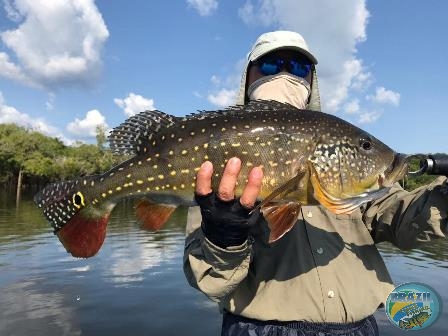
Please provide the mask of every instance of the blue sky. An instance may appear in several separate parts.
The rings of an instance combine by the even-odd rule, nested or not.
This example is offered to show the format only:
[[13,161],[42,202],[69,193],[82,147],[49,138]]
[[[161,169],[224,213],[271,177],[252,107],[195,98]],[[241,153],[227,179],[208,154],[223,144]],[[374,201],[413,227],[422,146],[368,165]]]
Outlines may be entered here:
[[235,1],[201,0],[152,1],[136,0],[121,1],[101,0],[2,0],[0,11],[0,123],[12,122],[59,137],[69,144],[74,140],[93,141],[94,128],[100,124],[112,129],[129,116],[144,109],[157,109],[180,116],[199,110],[212,110],[233,104],[244,59],[255,39],[263,32],[281,29],[293,30],[302,33],[319,60],[318,69],[324,111],[335,114],[370,132],[396,150],[408,153],[425,152],[447,152],[448,112],[445,103],[448,74],[446,63],[448,49],[446,41],[448,1],[389,0],[385,1],[340,0],[247,0]]

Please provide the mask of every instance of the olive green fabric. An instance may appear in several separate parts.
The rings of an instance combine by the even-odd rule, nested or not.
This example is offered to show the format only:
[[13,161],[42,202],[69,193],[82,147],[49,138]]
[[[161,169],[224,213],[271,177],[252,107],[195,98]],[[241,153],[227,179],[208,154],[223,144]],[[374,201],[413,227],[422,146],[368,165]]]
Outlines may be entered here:
[[218,303],[221,309],[250,318],[281,321],[302,320],[313,322],[338,322],[342,323],[358,321],[374,313],[379,305],[384,304],[394,285],[375,244],[386,240],[403,249],[410,249],[436,238],[445,237],[447,220],[448,202],[446,178],[439,178],[429,186],[408,192],[396,184],[386,196],[359,209],[349,215],[335,215],[321,206],[304,206],[299,220],[290,232],[273,244],[267,244],[269,232],[265,222],[261,222],[243,245],[225,249],[215,246],[205,238],[200,227],[200,213],[196,206],[189,211],[184,259],[184,272],[190,284]]

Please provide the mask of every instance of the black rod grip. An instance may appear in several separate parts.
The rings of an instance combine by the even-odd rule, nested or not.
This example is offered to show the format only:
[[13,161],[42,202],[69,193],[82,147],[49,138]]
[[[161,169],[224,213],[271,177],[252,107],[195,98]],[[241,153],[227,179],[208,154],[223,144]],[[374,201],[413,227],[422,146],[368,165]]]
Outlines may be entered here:
[[448,154],[431,154],[420,164],[423,165],[426,174],[431,175],[443,175],[448,176]]

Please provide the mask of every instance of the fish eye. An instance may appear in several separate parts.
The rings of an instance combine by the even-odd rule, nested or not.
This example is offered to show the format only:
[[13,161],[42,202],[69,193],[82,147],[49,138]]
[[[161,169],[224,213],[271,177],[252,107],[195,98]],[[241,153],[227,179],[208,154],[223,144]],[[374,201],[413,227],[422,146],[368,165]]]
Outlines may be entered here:
[[367,151],[372,149],[373,144],[372,143],[371,139],[367,138],[361,138],[360,141],[360,145],[362,149]]
[[73,195],[73,202],[74,206],[78,208],[79,209],[80,207],[85,205],[84,201],[84,197],[82,193],[78,191],[78,192]]

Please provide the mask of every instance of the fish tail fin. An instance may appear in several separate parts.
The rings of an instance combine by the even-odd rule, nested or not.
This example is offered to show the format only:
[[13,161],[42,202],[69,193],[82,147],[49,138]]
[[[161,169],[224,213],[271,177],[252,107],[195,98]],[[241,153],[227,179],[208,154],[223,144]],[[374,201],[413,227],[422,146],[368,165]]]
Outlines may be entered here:
[[136,208],[136,212],[137,216],[142,222],[143,228],[153,231],[159,230],[169,219],[177,206],[170,204],[158,204],[146,199],[143,199],[137,203]]
[[55,233],[66,249],[70,253],[75,257],[87,258],[96,254],[101,247],[104,241],[106,233],[106,228],[110,214],[116,203],[104,202],[93,204],[89,199],[88,188],[92,187],[100,176],[96,175],[94,176],[88,176],[69,181],[64,181],[50,184],[35,195],[34,200],[38,207],[42,210],[43,214],[51,224]]

